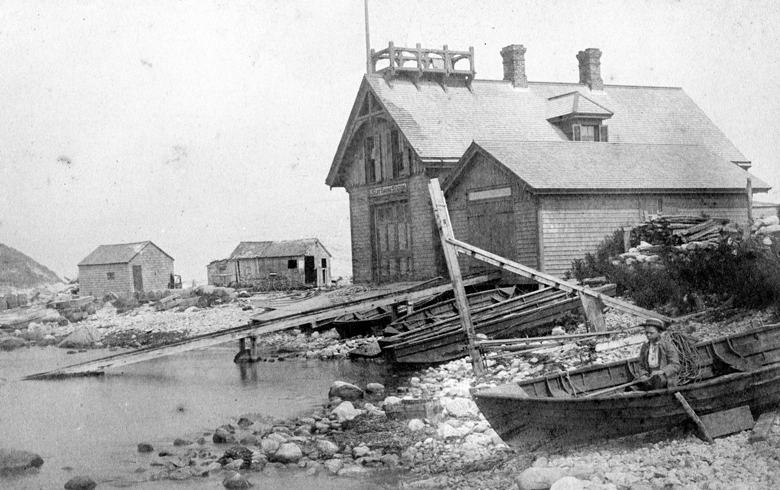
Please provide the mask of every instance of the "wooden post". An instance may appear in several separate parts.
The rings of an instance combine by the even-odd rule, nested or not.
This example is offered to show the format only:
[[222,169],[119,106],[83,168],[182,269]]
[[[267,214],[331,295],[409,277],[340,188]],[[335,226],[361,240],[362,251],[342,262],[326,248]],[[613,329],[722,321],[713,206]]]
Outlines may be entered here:
[[714,440],[713,440],[704,424],[692,408],[684,397],[680,392],[675,392],[674,395],[679,402],[682,406],[688,416],[697,426],[702,435],[709,444],[714,444]]
[[471,358],[472,365],[475,375],[479,376],[484,373],[481,355],[477,347],[474,329],[463,283],[456,250],[452,246],[448,239],[454,238],[446,202],[440,187],[438,179],[431,179],[429,186],[429,191],[446,261],[451,278],[453,290],[461,321],[468,343],[467,349]]
[[748,226],[753,226],[753,181],[748,177],[747,187],[748,209]]
[[250,357],[251,362],[255,362],[258,358],[257,351],[257,337],[253,336],[252,335],[249,339]]
[[623,231],[623,242],[624,252],[629,252],[630,248],[630,233],[631,229],[629,227],[625,227],[621,230]]

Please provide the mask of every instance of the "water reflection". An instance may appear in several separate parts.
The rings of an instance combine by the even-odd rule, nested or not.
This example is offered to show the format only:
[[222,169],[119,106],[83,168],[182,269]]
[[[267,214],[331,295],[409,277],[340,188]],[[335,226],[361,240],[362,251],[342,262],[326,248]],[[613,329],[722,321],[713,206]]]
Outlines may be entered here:
[[[370,382],[378,382],[392,388],[406,376],[381,363],[316,360],[233,364],[234,347],[230,346],[195,351],[112,370],[103,376],[40,381],[17,381],[23,376],[106,355],[105,351],[92,351],[82,355],[67,356],[61,348],[36,348],[0,353],[0,375],[9,381],[0,384],[0,430],[4,446],[36,452],[44,458],[45,464],[38,473],[14,480],[12,488],[20,489],[61,488],[73,474],[87,474],[101,483],[125,479],[139,468],[149,470],[149,462],[135,451],[138,442],[149,442],[158,450],[172,447],[172,442],[176,437],[195,438],[244,413],[261,413],[273,418],[305,416],[327,401],[327,392],[334,380],[347,381],[363,387]],[[134,488],[182,488],[170,482],[145,482]],[[328,488],[315,480],[296,480],[296,488]],[[193,484],[187,483],[186,488],[214,488],[214,481]],[[358,483],[348,488],[365,488]],[[9,483],[0,479],[0,488]]]

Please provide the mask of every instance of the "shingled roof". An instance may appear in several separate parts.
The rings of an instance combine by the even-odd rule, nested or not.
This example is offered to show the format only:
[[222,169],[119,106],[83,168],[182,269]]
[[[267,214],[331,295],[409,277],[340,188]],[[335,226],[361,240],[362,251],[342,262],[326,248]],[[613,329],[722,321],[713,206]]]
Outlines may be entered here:
[[473,143],[444,183],[445,190],[452,187],[475,153],[481,152],[507,168],[529,186],[531,191],[536,193],[645,191],[650,192],[727,192],[744,193],[747,179],[751,176],[753,189],[760,191],[769,190],[768,184],[703,146],[697,145],[606,144],[595,142],[538,142],[480,141]]
[[[680,145],[682,154],[690,154],[689,146],[699,146],[729,162],[744,162],[748,161],[681,88],[605,85],[603,91],[592,91],[585,85],[574,83],[529,82],[527,89],[516,89],[507,81],[474,80],[469,88],[464,84],[454,84],[445,90],[437,83],[420,79],[416,84],[401,78],[392,79],[392,86],[379,75],[365,75],[349,120],[326,181],[331,186],[343,185],[339,174],[345,152],[354,131],[359,105],[367,92],[373,92],[422,160],[459,159],[473,141],[498,140],[520,142],[568,142],[566,135],[546,119],[561,109],[559,96],[578,92],[594,107],[601,107],[614,114],[605,122],[609,125],[609,142],[601,145]],[[600,173],[611,171],[607,165],[598,169]]]
[[241,242],[232,253],[230,257],[231,260],[271,257],[295,257],[307,255],[313,255],[313,249],[317,246],[321,247],[330,257],[330,254],[318,239],[314,238],[308,239],[277,241]]
[[115,264],[122,263],[128,263],[146,247],[150,245],[155,247],[172,260],[174,259],[157,246],[150,241],[121,244],[101,245],[80,262],[78,266],[95,265]]

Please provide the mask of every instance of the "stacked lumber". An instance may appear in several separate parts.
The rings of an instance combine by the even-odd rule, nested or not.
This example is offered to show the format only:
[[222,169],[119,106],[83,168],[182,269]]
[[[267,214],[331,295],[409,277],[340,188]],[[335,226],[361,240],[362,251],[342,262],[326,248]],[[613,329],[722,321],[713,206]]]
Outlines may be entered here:
[[201,287],[178,290],[156,300],[156,309],[159,311],[166,311],[176,308],[178,312],[194,306],[201,308],[210,306],[217,304],[231,301],[236,295],[235,290],[231,288],[208,286],[199,286]]
[[25,328],[32,322],[44,323],[45,322],[58,322],[61,317],[57,311],[39,304],[28,307],[19,307],[4,311],[0,315],[0,329],[5,329],[12,330]]
[[95,298],[91,296],[62,299],[56,299],[49,303],[49,307],[58,311],[61,316],[72,322],[77,322],[96,312]]
[[622,262],[629,265],[639,262],[661,262],[658,253],[665,249],[671,249],[683,252],[698,250],[715,249],[723,243],[731,244],[742,238],[742,232],[737,224],[722,218],[710,218],[680,215],[674,216],[657,216],[631,230],[630,241],[639,245],[618,256],[612,263],[616,265]]

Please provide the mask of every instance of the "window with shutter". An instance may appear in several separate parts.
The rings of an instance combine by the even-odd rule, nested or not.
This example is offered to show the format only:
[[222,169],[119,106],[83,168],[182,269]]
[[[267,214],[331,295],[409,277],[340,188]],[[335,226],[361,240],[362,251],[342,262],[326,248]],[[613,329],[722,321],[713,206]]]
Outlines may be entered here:
[[574,124],[576,125],[572,125],[573,137],[573,141],[581,141],[581,125]]
[[608,126],[604,125],[599,126],[600,136],[600,141],[603,142],[608,142]]

